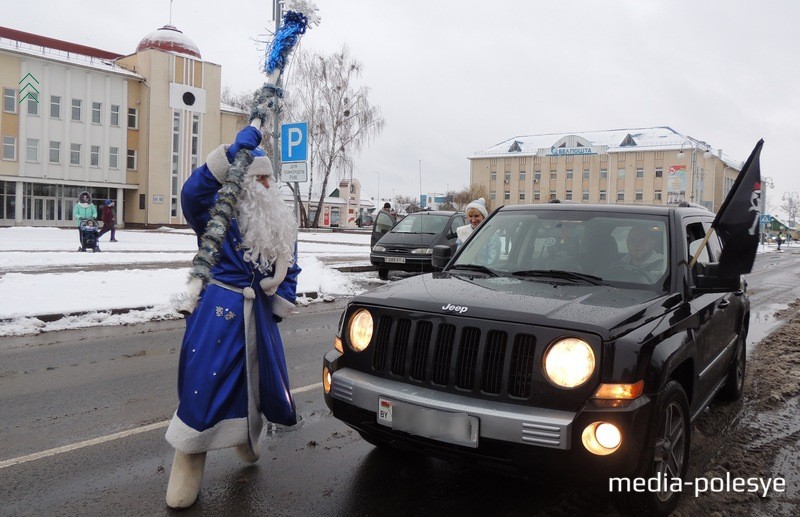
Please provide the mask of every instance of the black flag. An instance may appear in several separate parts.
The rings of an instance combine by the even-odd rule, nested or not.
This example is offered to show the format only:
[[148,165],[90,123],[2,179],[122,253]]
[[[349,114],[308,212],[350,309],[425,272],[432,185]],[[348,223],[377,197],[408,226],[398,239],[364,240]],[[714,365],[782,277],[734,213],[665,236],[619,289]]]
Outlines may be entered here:
[[719,276],[733,276],[751,272],[759,242],[759,236],[761,201],[761,188],[760,155],[763,144],[763,138],[756,145],[746,162],[712,223],[724,246],[719,262]]

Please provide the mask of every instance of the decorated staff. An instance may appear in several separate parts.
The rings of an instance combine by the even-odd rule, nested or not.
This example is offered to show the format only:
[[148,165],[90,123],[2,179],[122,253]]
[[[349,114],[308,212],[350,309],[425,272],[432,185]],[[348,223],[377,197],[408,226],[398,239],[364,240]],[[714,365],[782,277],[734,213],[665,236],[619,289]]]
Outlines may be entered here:
[[[273,98],[277,91],[274,82],[265,85],[257,94],[251,116],[251,124],[240,131],[230,146],[223,145],[209,154],[205,163],[194,171],[182,188],[181,201],[185,219],[198,236],[199,249],[194,259],[186,293],[174,300],[187,316],[179,362],[178,383],[179,405],[166,433],[166,440],[176,449],[165,501],[172,508],[187,508],[195,502],[201,486],[207,451],[233,447],[244,462],[256,462],[260,454],[259,438],[265,420],[284,425],[294,425],[298,419],[290,390],[284,352],[277,324],[291,313],[296,299],[297,276],[301,272],[296,261],[297,224],[289,207],[284,203],[272,181],[272,163],[259,147],[262,137],[260,127],[268,118],[267,111],[274,108]],[[287,49],[277,66],[276,81],[285,63]],[[309,19],[304,14],[291,19]]]

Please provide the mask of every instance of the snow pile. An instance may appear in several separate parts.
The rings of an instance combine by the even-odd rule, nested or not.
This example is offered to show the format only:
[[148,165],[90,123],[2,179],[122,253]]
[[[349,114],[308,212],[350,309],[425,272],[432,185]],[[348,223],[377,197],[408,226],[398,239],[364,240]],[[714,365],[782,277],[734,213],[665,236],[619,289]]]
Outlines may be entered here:
[[[181,318],[169,304],[170,297],[184,289],[197,243],[196,237],[190,230],[165,228],[145,231],[117,230],[118,242],[109,243],[106,235],[100,242],[102,253],[78,253],[78,232],[73,229],[14,227],[0,229],[0,272],[0,303],[0,336],[26,335],[49,331],[105,325],[127,325],[150,321]],[[303,233],[299,234],[298,261],[302,271],[298,279],[298,303],[302,305],[356,294],[355,277],[326,266],[320,258],[334,257],[368,264],[369,234]]]

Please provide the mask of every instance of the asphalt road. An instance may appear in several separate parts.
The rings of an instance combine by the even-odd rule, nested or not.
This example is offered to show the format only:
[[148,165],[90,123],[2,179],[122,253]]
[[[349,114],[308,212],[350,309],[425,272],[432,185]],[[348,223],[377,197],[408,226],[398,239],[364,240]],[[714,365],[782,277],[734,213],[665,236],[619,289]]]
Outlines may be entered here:
[[[178,351],[184,323],[163,322],[129,327],[114,327],[62,332],[23,338],[4,338],[0,352],[0,515],[160,515],[172,513],[163,502],[173,452],[162,436],[177,402],[175,391]],[[321,357],[332,345],[332,338],[344,300],[311,305],[280,325],[301,422],[292,428],[269,426],[263,439],[264,454],[256,465],[245,465],[230,450],[210,452],[199,502],[184,515],[536,515],[615,514],[606,497],[581,490],[565,490],[413,455],[375,449],[330,415],[322,399],[320,380]],[[751,348],[780,322],[770,315],[800,297],[800,287],[793,280],[800,272],[800,250],[760,256],[749,279],[753,313],[749,343]]]

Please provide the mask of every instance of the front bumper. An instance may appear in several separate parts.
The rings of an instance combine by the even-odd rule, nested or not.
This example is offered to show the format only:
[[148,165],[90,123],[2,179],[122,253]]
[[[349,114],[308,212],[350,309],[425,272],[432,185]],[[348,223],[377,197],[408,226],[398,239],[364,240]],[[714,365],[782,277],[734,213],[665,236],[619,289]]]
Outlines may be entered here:
[[[633,475],[646,455],[645,444],[650,429],[651,397],[643,396],[624,407],[612,408],[594,407],[590,401],[578,413],[474,398],[462,394],[443,392],[354,370],[343,365],[342,356],[334,350],[325,356],[324,364],[332,374],[330,392],[325,394],[325,399],[334,416],[370,438],[397,447],[476,464],[529,474],[547,472],[559,478],[596,480],[597,476],[618,476]],[[466,446],[432,439],[399,430],[378,422],[379,398],[444,413],[465,414],[478,420],[476,444]],[[580,440],[586,426],[598,421],[611,422],[619,428],[623,437],[622,446],[615,452],[606,456],[598,456],[587,451]]]

